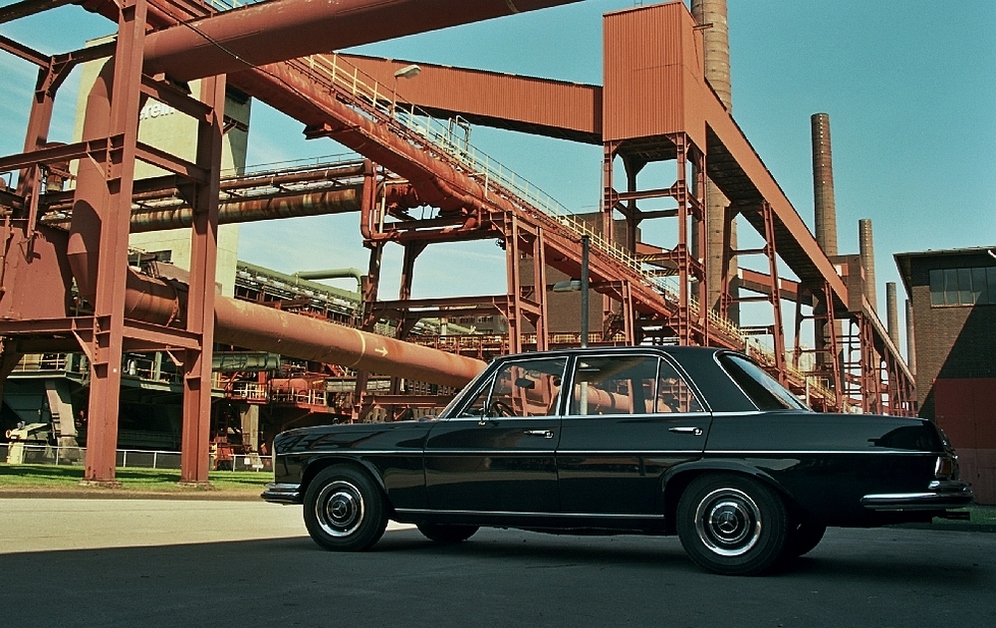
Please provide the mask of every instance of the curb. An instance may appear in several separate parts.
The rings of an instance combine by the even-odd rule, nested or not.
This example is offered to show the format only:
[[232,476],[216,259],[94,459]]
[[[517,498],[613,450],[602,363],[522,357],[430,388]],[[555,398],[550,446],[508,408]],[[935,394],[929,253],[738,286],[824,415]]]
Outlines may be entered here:
[[116,489],[96,488],[76,490],[68,489],[14,488],[0,488],[0,499],[26,499],[37,498],[60,499],[138,499],[216,501],[263,501],[257,492],[196,490],[167,492],[140,491],[125,489]]

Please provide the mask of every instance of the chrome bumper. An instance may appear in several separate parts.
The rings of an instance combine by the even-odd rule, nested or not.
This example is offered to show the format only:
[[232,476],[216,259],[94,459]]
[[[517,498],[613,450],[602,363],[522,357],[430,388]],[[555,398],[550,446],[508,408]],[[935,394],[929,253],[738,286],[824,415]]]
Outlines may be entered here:
[[964,507],[972,503],[974,499],[974,494],[969,484],[959,481],[936,481],[931,483],[928,491],[911,493],[869,494],[861,498],[861,504],[866,508],[877,511],[925,511]]
[[300,484],[294,484],[272,483],[266,485],[264,491],[261,495],[262,499],[270,503],[287,504],[300,504],[304,502],[300,490]]

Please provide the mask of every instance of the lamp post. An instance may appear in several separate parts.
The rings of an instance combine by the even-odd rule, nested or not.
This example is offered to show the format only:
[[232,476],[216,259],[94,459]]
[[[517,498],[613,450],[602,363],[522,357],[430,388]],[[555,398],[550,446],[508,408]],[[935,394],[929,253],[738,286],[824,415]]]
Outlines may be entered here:
[[391,108],[390,112],[392,117],[394,116],[396,107],[397,97],[397,86],[399,77],[407,79],[413,78],[419,75],[421,71],[420,67],[415,64],[409,64],[394,72],[394,82],[393,86]]
[[588,235],[583,235],[581,241],[582,249],[580,286],[581,294],[581,318],[580,322],[581,340],[581,348],[585,348],[588,346],[589,324],[589,260],[590,238]]

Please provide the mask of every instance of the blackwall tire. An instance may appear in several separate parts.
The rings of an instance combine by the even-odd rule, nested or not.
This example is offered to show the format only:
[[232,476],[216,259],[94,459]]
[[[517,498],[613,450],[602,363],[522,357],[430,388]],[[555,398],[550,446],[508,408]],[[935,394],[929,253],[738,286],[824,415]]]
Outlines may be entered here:
[[310,535],[319,546],[332,551],[359,551],[367,549],[376,543],[385,532],[387,521],[387,510],[382,492],[366,472],[349,466],[334,466],[320,472],[309,485],[304,497],[304,519]]
[[677,510],[677,531],[683,547],[691,559],[706,570],[725,575],[754,575],[771,568],[783,554],[789,527],[787,513],[783,502],[773,489],[750,477],[730,474],[715,474],[700,477],[693,481],[681,496]]
[[811,551],[820,543],[827,529],[825,525],[816,522],[799,520],[801,521],[791,523],[788,533],[784,553],[785,557],[790,558],[800,557]]
[[433,541],[440,544],[454,544],[467,540],[477,532],[479,528],[476,526],[460,525],[438,524],[418,524],[417,528],[424,536]]

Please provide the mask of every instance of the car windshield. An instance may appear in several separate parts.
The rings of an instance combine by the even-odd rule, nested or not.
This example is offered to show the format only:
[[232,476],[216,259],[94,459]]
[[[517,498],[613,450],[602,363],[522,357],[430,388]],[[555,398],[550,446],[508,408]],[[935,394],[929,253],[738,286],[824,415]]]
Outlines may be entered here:
[[745,357],[734,354],[721,354],[718,359],[725,370],[760,410],[780,410],[784,409],[803,410],[811,410],[758,365]]

